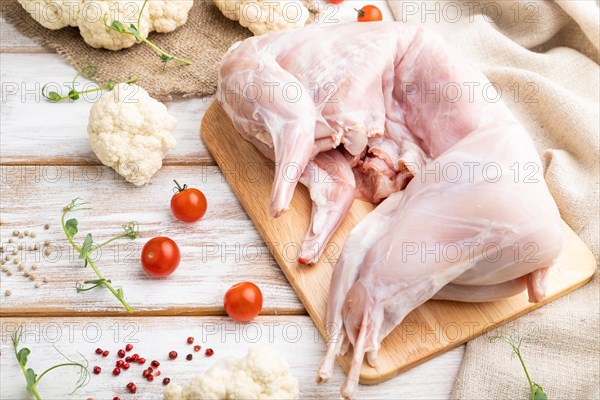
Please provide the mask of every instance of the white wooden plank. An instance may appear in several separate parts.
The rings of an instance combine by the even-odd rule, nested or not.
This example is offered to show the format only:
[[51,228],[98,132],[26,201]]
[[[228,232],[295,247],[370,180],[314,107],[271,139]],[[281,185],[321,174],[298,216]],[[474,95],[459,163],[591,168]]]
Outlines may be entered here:
[[[339,387],[345,376],[337,366],[331,381],[322,385],[315,385],[315,373],[319,362],[325,351],[325,345],[308,317],[302,316],[260,317],[251,324],[237,324],[226,318],[203,317],[139,318],[116,318],[2,319],[2,325],[0,398],[5,399],[26,399],[31,397],[26,393],[24,379],[14,356],[9,337],[15,326],[23,323],[28,331],[26,346],[32,350],[29,361],[36,373],[61,361],[52,344],[70,356],[77,357],[77,352],[81,352],[89,362],[90,367],[97,365],[103,369],[100,375],[93,375],[90,384],[71,396],[67,396],[76,378],[74,371],[65,369],[47,377],[39,386],[43,398],[76,398],[111,399],[115,396],[125,399],[161,399],[163,389],[162,378],[169,377],[172,383],[183,384],[222,357],[240,357],[246,353],[248,346],[257,345],[273,347],[282,353],[290,365],[293,374],[299,381],[300,399],[330,399],[339,397]],[[359,398],[364,399],[427,399],[448,398],[461,361],[464,345],[381,384],[359,387]],[[116,349],[123,348],[125,343],[134,343],[134,351],[149,360],[156,359],[160,362],[161,376],[151,383],[142,381],[140,365],[134,365],[116,377],[110,375],[116,360]],[[194,353],[186,342],[187,336],[193,336],[198,344],[215,349],[215,355],[209,359],[201,353]],[[93,350],[98,347],[112,351],[107,358],[97,356]],[[125,386],[132,380],[139,388],[135,395],[129,394]],[[167,355],[172,349],[179,353],[177,360],[169,360]],[[195,358],[188,362],[184,356],[192,352]]]
[[[17,266],[9,262],[13,275],[9,277],[3,272],[0,284],[1,291],[12,290],[12,297],[0,296],[1,312],[44,315],[50,313],[123,311],[120,303],[106,290],[100,289],[84,293],[75,293],[75,282],[96,277],[91,269],[86,269],[72,253],[59,224],[63,206],[73,198],[80,197],[90,202],[93,210],[80,212],[76,216],[80,222],[80,242],[89,231],[98,243],[120,233],[122,224],[129,221],[138,221],[142,237],[134,241],[122,240],[119,245],[106,248],[98,265],[107,277],[112,279],[115,286],[123,286],[127,300],[136,310],[164,314],[193,314],[222,313],[222,296],[231,285],[244,281],[254,281],[263,290],[265,313],[304,313],[303,307],[235,197],[217,167],[165,167],[156,174],[151,183],[144,187],[136,187],[116,175],[113,170],[105,167],[39,166],[1,166],[0,170],[2,215],[1,238],[5,244],[15,229],[36,231],[39,237],[22,239],[28,244],[49,239],[55,244],[55,253],[46,257],[42,250],[20,252],[19,259],[28,267],[35,261],[42,266],[35,272],[39,278],[46,276],[52,281],[34,290],[34,283],[18,272]],[[154,236],[169,236],[178,243],[182,256],[180,267],[171,277],[164,279],[150,279],[140,267],[139,257],[143,244]],[[183,224],[172,216],[169,205],[173,186],[172,179],[200,188],[208,198],[208,211],[200,223]],[[46,223],[52,224],[47,232],[41,227]]]
[[[88,115],[91,107],[98,98],[98,94],[87,95],[75,102],[49,103],[40,96],[41,88],[48,83],[49,87],[62,87],[64,93],[68,92],[65,85],[70,84],[75,74],[75,70],[56,54],[3,54],[0,60],[2,91],[0,123],[2,134],[0,138],[0,158],[2,163],[37,164],[83,164],[100,165],[99,161],[89,146],[87,134]],[[213,98],[178,100],[167,105],[170,112],[179,122],[174,134],[178,142],[176,149],[170,152],[165,160],[165,165],[213,164],[212,158],[199,138],[200,121]],[[92,88],[96,85],[82,78],[80,88]]]

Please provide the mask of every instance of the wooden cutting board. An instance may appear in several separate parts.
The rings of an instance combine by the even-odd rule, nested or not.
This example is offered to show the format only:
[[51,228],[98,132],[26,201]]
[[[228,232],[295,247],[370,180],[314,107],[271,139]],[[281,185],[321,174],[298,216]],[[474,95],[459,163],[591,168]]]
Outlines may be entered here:
[[[288,212],[278,219],[272,218],[269,213],[269,198],[274,175],[273,163],[265,158],[236,132],[231,122],[218,103],[214,102],[206,113],[202,122],[201,135],[235,193],[321,333],[325,337],[326,304],[332,272],[345,239],[353,227],[374,207],[370,204],[357,200],[335,235],[318,264],[311,267],[299,266],[296,261],[300,245],[308,228],[311,211],[311,200],[305,186],[299,184]],[[590,251],[565,223],[566,244],[557,266],[552,268],[548,296],[544,302],[539,304],[529,304],[526,292],[501,301],[486,303],[465,303],[445,301],[429,301],[415,310],[383,341],[376,369],[363,363],[360,382],[364,384],[375,384],[388,379],[407,369],[434,357],[574,290],[588,282],[596,269],[595,259]],[[347,372],[350,362],[350,354],[338,359],[343,369]]]

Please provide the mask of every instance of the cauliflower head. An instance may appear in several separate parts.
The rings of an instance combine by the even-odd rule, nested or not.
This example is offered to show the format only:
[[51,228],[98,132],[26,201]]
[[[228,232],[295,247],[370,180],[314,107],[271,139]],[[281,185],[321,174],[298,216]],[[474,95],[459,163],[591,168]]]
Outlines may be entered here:
[[147,6],[142,10],[144,0],[111,0],[107,1],[87,0],[82,0],[77,18],[77,23],[79,27],[81,35],[86,43],[92,47],[97,48],[103,48],[111,50],[118,50],[133,46],[136,42],[136,38],[132,35],[120,33],[108,28],[105,26],[104,17],[107,17],[106,24],[110,25],[113,21],[117,20],[121,22],[126,26],[133,24],[137,24],[138,18],[142,12],[139,29],[140,34],[146,39],[151,28],[149,7]]
[[137,43],[136,39],[133,35],[120,33],[105,26],[104,16],[108,17],[105,24],[111,25],[113,21],[118,20],[126,27],[137,23],[141,12],[138,29],[142,37],[147,38],[149,33],[153,31],[162,32],[170,32],[187,22],[188,14],[194,3],[193,0],[149,0],[144,8],[144,0],[18,0],[24,9],[39,23],[46,28],[55,30],[68,26],[79,27],[80,33],[86,43],[95,48],[104,48],[110,50],[118,50],[130,47]]
[[309,17],[309,11],[302,0],[280,0],[276,1],[268,0],[213,0],[221,12],[228,18],[232,20],[237,21],[256,35],[297,28],[305,26]]
[[168,385],[163,394],[165,400],[214,399],[298,399],[299,394],[298,381],[291,375],[287,361],[276,351],[270,348],[254,347],[249,349],[247,355],[241,359],[223,360],[203,373],[198,375],[183,387],[175,384]]
[[171,32],[186,23],[189,12],[193,5],[193,0],[150,0],[148,3],[151,24],[152,26],[151,30],[163,33]]
[[77,17],[79,10],[81,0],[18,0],[22,7],[39,23],[46,28],[54,30],[63,28],[67,26],[77,26]]
[[142,88],[136,85],[119,84],[111,91],[104,93],[91,109],[88,124],[88,133],[90,146],[99,159],[103,164],[112,168],[128,181],[138,186],[148,183],[153,175],[162,167],[162,161],[167,151],[174,148],[176,142],[172,134],[176,125],[176,120],[168,114],[166,106],[153,98]]

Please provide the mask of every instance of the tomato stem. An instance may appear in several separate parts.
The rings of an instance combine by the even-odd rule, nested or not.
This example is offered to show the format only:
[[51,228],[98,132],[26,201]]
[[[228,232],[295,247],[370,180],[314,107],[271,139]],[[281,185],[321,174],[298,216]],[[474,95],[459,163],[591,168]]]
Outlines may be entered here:
[[355,8],[354,8],[357,13],[358,13],[359,17],[364,17],[365,15],[365,11],[361,9],[360,10]]
[[176,185],[176,188],[177,192],[181,192],[187,189],[187,184],[184,184],[183,187],[175,180],[173,180]]

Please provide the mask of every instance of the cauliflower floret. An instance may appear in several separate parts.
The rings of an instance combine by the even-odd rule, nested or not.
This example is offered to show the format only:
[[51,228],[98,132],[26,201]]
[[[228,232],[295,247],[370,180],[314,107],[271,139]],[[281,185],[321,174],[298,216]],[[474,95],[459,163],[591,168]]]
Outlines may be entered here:
[[182,394],[182,392],[183,388],[175,383],[171,383],[164,389],[163,396],[164,400],[178,400],[183,399]]
[[[118,50],[130,47],[136,43],[136,39],[133,35],[120,33],[105,26],[104,17],[107,16],[106,24],[111,25],[114,20],[118,20],[126,27],[137,23],[144,1],[142,0],[109,0],[105,1],[89,0],[82,0],[77,21],[81,35],[87,44],[95,48],[103,48],[111,50]],[[142,37],[147,38],[151,26],[149,8],[147,5],[143,11],[140,21],[139,31]]]
[[250,375],[253,381],[257,382],[262,387],[260,398],[265,399],[270,399],[287,398],[285,393],[289,393],[290,388],[297,388],[298,384],[297,380],[289,373],[289,365],[285,359],[278,353],[274,350],[269,348],[250,348],[246,357],[240,360],[240,368]]
[[17,0],[22,6],[36,21],[46,28],[54,30],[63,28],[67,26],[77,26],[77,18],[81,1],[79,0]]
[[282,0],[278,1],[262,0],[213,0],[216,5],[227,18],[237,21],[256,35],[274,32],[301,27],[305,26],[309,17],[309,11],[302,0]]
[[104,165],[111,167],[128,181],[138,186],[146,184],[151,178],[162,166],[162,161],[167,151],[174,148],[176,142],[172,134],[176,125],[176,120],[168,114],[166,106],[153,98],[142,88],[136,85],[119,84],[111,91],[104,93],[91,109],[88,124],[88,135],[91,148]]
[[164,33],[173,31],[179,27],[186,23],[189,12],[193,5],[193,0],[150,0],[148,4],[149,8],[151,22],[152,26],[151,30]]
[[169,387],[164,391],[164,400],[205,399],[292,399],[298,399],[299,394],[298,381],[290,374],[288,362],[275,350],[268,348],[251,348],[245,357],[237,360],[222,360],[203,373],[196,376],[187,384],[182,387],[177,386]]

